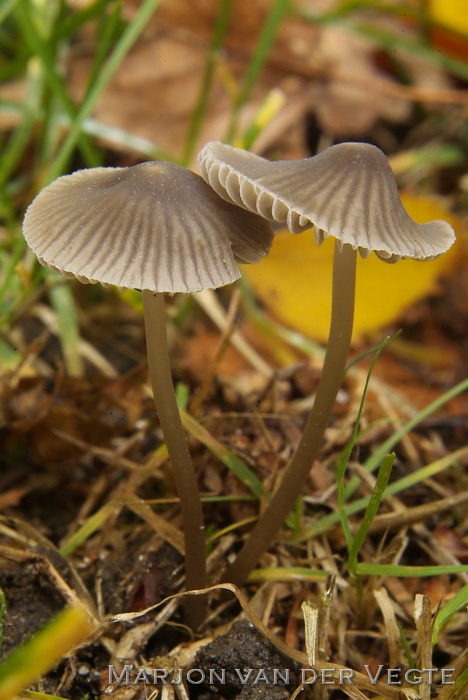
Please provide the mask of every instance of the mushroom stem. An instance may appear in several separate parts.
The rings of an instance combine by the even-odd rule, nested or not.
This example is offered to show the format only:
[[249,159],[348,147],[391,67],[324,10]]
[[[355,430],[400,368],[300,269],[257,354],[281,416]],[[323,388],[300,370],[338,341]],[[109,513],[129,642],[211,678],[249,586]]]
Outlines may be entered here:
[[255,566],[261,556],[268,548],[302,490],[319,451],[323,436],[339,389],[344,375],[350,344],[353,324],[356,266],[356,251],[349,245],[344,245],[337,241],[335,245],[333,276],[332,307],[329,339],[322,372],[318,386],[315,400],[298,447],[289,465],[285,470],[281,483],[232,565],[227,571],[224,579],[236,585],[241,585]]
[[[204,526],[202,507],[198,486],[176,400],[170,366],[167,338],[164,294],[143,290],[143,304],[149,373],[156,407],[173,471],[182,511],[185,552],[185,570],[186,588],[190,590],[205,588],[206,582]],[[203,620],[204,613],[203,606],[197,598],[189,596],[186,602],[186,610],[189,624],[195,629]]]

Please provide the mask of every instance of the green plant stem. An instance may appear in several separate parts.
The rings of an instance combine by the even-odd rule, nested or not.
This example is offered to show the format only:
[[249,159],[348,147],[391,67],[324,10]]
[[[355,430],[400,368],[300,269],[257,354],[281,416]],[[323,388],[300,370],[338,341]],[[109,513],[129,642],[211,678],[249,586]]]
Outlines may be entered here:
[[[156,406],[174,475],[182,510],[185,547],[185,568],[186,586],[188,590],[204,588],[206,584],[204,527],[202,507],[196,478],[177,404],[172,380],[167,340],[164,295],[145,290],[143,294],[143,304],[149,372]],[[195,629],[203,621],[204,609],[197,598],[189,596],[186,602],[187,622]]]
[[271,544],[273,539],[301,492],[319,451],[323,436],[345,371],[352,331],[354,311],[356,252],[348,245],[341,246],[336,242],[335,247],[333,277],[332,312],[328,346],[314,404],[306,424],[303,435],[292,461],[286,469],[280,485],[232,566],[227,571],[225,580],[238,585],[242,584],[261,556]]

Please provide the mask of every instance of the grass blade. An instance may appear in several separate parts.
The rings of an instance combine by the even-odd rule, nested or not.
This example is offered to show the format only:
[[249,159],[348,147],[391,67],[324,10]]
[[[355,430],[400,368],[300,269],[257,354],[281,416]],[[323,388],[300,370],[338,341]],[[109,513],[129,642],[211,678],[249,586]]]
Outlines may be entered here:
[[[71,287],[66,284],[53,284],[49,291],[49,297],[57,318],[58,334],[63,352],[66,370],[70,376],[81,376],[84,369],[82,359],[79,350],[80,333],[75,304]],[[55,281],[57,274],[46,269],[45,274],[47,279]]]
[[444,565],[422,566],[411,566],[384,564],[358,563],[355,568],[355,573],[359,575],[407,577],[405,578],[418,577],[431,577],[464,573],[468,573],[468,565]]
[[[41,30],[37,9],[36,12],[30,2],[19,2],[15,8],[15,15],[21,30],[23,38],[32,54],[39,58],[42,68],[42,72],[52,94],[72,120],[75,119],[76,110],[57,69],[56,60],[51,48],[54,44],[49,41],[49,36]],[[80,131],[77,135],[77,143],[79,144],[86,162],[91,166],[100,163],[96,152],[84,134]],[[52,109],[48,116],[55,119],[55,114]]]
[[[393,450],[393,449],[403,437],[419,424],[457,395],[468,389],[468,378],[459,383],[420,411],[384,442],[380,446],[369,458],[363,465],[366,470],[371,473],[378,467],[385,455]],[[349,482],[345,489],[345,498],[348,499],[357,489],[361,483],[359,477],[353,477]]]
[[346,540],[349,552],[353,540],[346,515],[345,510],[345,486],[344,481],[345,471],[351,455],[352,451],[357,443],[360,424],[370,380],[376,363],[379,356],[385,347],[394,340],[395,336],[392,338],[386,337],[375,350],[366,378],[356,419],[350,439],[338,458],[336,466],[337,489],[338,509],[342,527]]
[[27,92],[24,104],[21,107],[21,118],[17,127],[12,134],[6,146],[3,150],[0,168],[0,192],[6,186],[13,172],[14,172],[29,141],[36,121],[40,111],[40,102],[42,97],[43,85],[42,76],[38,59],[33,58],[28,62],[26,80]]
[[357,532],[352,541],[347,562],[348,569],[352,575],[356,572],[357,558],[373,520],[379,508],[384,495],[393,466],[395,458],[395,454],[393,453],[385,456],[379,470],[376,483],[372,492],[363,518]]
[[[430,464],[413,472],[402,478],[391,483],[386,489],[382,500],[384,500],[391,496],[395,495],[433,476],[450,467],[459,460],[468,457],[468,447],[465,447]],[[340,521],[340,514],[336,511],[321,518],[311,526],[305,529],[299,540],[303,541],[322,533],[328,530]],[[370,499],[370,495],[356,500],[345,506],[345,514],[348,516],[366,509]]]
[[440,631],[453,615],[459,610],[463,608],[468,609],[468,585],[466,585],[458,591],[437,613],[433,626],[432,645],[436,645]]
[[209,431],[201,425],[185,411],[181,411],[181,417],[184,428],[210,450],[243,484],[249,488],[252,493],[258,497],[262,495],[263,489],[263,485],[261,481],[249,468],[246,464],[230,451],[221,443],[213,437]]
[[60,149],[53,164],[50,168],[47,177],[47,181],[51,181],[65,171],[69,159],[76,144],[79,140],[82,130],[82,125],[85,119],[90,116],[100,97],[129,51],[146,25],[162,0],[145,0],[139,8],[133,20],[126,28],[116,45],[112,53],[94,82],[82,104]]
[[68,652],[93,632],[93,626],[83,609],[77,608],[68,608],[61,613],[44,628],[34,635],[11,654],[0,666],[0,700],[9,700],[49,669]]

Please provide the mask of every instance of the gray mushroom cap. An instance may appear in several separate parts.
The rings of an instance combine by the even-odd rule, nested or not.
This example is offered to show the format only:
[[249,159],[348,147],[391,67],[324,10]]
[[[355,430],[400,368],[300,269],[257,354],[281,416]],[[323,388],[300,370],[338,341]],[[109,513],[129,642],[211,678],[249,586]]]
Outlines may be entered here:
[[221,199],[198,175],[178,165],[156,161],[125,168],[97,168],[82,170],[59,178],[41,191],[28,208],[23,222],[23,232],[27,243],[42,263],[69,277],[75,277],[84,282],[111,284],[121,287],[160,292],[189,292],[226,285],[241,277],[236,262],[256,263],[270,250],[273,234],[270,224],[259,216],[247,212]]
[[373,250],[383,261],[392,262],[405,258],[427,260],[435,258],[445,252],[455,240],[454,231],[448,223],[441,221],[418,224],[408,215],[401,202],[395,180],[387,159],[381,150],[374,146],[362,143],[344,143],[330,147],[314,157],[301,160],[272,162],[246,151],[217,142],[210,142],[199,153],[199,163],[203,177],[219,195],[228,201],[271,220],[284,223],[294,233],[299,233],[313,225],[318,245],[330,235],[356,249],[365,257]]

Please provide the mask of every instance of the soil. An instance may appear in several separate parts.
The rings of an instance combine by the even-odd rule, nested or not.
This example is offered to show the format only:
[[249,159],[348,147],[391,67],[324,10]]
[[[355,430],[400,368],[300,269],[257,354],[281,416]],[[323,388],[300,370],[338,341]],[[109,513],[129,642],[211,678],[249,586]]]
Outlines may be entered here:
[[[273,700],[287,700],[291,691],[297,686],[296,680],[299,670],[299,664],[294,664],[291,659],[277,651],[269,641],[265,639],[255,627],[247,621],[240,621],[233,624],[227,634],[221,635],[198,651],[195,660],[195,668],[201,669],[206,677],[210,679],[210,673],[214,668],[222,678],[222,682],[214,675],[210,686],[219,696],[227,699],[236,698],[240,700],[256,700],[263,697]],[[225,676],[219,673],[220,669],[225,669]]]

